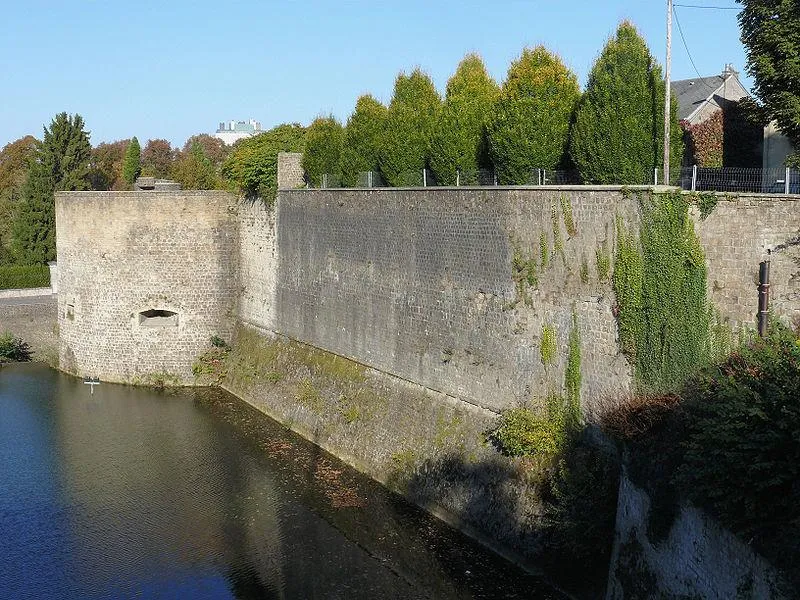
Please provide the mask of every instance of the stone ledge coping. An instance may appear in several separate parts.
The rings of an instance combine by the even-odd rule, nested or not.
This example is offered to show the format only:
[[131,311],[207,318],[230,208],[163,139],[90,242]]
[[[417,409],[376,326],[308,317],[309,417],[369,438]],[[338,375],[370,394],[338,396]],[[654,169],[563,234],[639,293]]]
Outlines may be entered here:
[[364,191],[461,191],[465,190],[472,191],[484,190],[507,191],[593,191],[653,190],[660,191],[677,190],[678,188],[670,186],[635,185],[552,185],[548,186],[528,185],[499,186],[490,185],[485,186],[444,186],[412,187],[392,187],[386,186],[369,188],[365,187],[345,188],[279,188],[280,192],[313,192]]
[[53,295],[52,289],[48,287],[46,288],[33,288],[0,290],[0,298],[22,298],[38,296],[49,296]]

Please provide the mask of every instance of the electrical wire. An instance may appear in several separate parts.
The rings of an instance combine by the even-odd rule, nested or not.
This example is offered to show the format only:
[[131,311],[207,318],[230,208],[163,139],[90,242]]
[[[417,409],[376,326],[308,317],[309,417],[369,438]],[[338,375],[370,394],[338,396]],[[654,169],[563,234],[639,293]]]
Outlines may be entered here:
[[687,44],[677,13],[674,7],[679,5],[673,5],[673,13],[683,45],[690,62],[702,85],[707,88],[710,92],[714,92],[717,88],[709,86],[703,79],[704,79],[697,68]]
[[728,7],[720,6],[702,5],[680,4],[673,4],[674,7],[690,8],[697,9],[722,10],[742,10],[738,7]]

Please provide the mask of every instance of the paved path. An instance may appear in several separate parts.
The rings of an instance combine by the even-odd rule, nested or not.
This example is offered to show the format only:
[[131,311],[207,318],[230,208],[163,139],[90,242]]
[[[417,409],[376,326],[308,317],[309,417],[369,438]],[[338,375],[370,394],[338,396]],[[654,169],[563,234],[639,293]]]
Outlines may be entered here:
[[56,303],[56,295],[49,294],[51,295],[8,298],[0,298],[0,311],[2,306],[17,306],[24,305],[43,304]]

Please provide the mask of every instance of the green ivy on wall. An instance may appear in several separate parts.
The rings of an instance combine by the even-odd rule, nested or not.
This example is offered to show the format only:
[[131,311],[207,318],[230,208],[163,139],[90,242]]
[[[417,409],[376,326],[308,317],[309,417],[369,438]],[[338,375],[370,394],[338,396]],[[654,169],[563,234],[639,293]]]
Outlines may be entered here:
[[613,279],[616,296],[620,346],[633,362],[637,381],[649,389],[664,389],[685,380],[686,376],[708,362],[710,341],[708,304],[706,294],[706,269],[704,256],[688,213],[689,199],[679,191],[639,197],[642,219],[639,242],[618,220],[616,258]]

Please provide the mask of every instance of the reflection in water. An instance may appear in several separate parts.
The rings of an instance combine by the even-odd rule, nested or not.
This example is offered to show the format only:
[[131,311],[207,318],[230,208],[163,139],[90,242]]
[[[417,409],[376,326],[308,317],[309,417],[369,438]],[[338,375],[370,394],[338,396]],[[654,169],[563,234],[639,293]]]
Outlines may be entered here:
[[239,400],[219,390],[183,390],[169,394],[103,383],[92,396],[81,382],[37,365],[16,365],[0,372],[0,598],[521,598],[558,596],[534,577],[521,572],[362,477],[315,446],[296,437]]

